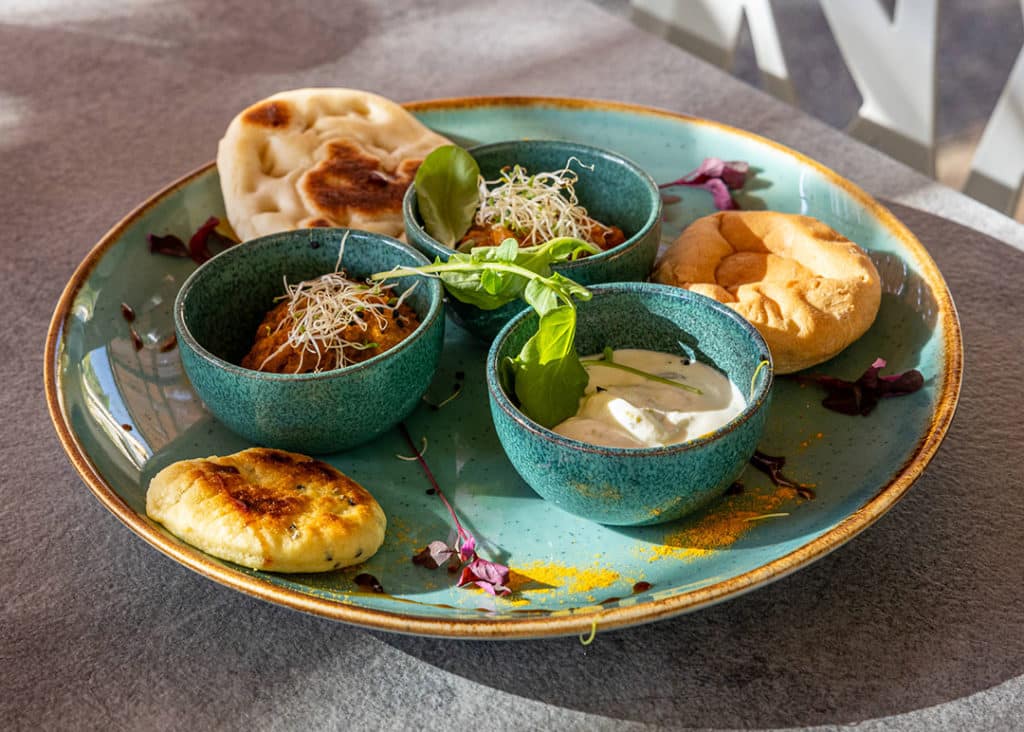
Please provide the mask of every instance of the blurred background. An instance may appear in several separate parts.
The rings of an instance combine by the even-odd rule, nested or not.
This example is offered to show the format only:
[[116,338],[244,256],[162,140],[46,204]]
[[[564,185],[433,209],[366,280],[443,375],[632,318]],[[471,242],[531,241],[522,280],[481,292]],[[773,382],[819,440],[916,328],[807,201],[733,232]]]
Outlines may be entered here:
[[[978,145],[1010,78],[1024,41],[1024,0],[745,0],[591,0],[598,5],[721,66],[749,84],[768,91],[834,127],[842,129],[943,182],[1023,221],[1019,174],[1024,165],[1024,73],[1017,75],[1016,97],[1007,97],[1002,129],[992,131],[987,155],[978,155]],[[915,90],[934,83],[931,107],[921,113],[934,119],[929,135],[927,119],[922,124],[921,143],[897,138],[857,118],[864,100],[850,67],[888,64],[902,71],[934,49],[934,66],[892,81],[894,86],[909,78]],[[1008,164],[1006,157],[1014,159],[1003,179],[1015,181],[995,191],[986,177],[998,177],[994,169]],[[775,34],[782,59],[767,58],[763,39]],[[784,64],[784,80],[764,71],[766,66],[775,69]],[[840,28],[843,38],[837,40],[832,28]],[[973,166],[977,178],[967,184]],[[879,27],[881,16],[891,29]],[[896,18],[897,7],[908,15]]]

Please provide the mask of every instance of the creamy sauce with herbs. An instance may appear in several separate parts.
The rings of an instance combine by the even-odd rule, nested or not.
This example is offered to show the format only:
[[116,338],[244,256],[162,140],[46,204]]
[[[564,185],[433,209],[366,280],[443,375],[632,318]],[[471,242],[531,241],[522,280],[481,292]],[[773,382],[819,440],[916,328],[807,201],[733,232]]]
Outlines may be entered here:
[[601,354],[582,358],[590,378],[577,414],[552,428],[555,432],[570,438],[597,445],[631,448],[666,446],[691,440],[711,432],[726,424],[744,409],[746,402],[738,388],[724,375],[712,367],[675,355],[636,349],[614,350],[612,361],[671,381],[695,387],[703,393],[699,394],[600,364]]

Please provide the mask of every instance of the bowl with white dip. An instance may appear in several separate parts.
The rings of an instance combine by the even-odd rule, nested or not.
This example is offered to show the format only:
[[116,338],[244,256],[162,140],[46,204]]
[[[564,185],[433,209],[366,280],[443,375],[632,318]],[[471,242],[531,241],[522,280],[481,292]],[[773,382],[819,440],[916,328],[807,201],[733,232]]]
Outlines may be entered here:
[[493,421],[502,446],[518,473],[539,495],[571,513],[608,525],[645,525],[671,521],[692,512],[723,493],[743,471],[765,428],[773,372],[770,353],[761,335],[742,317],[710,298],[678,288],[648,283],[632,282],[591,286],[592,299],[578,303],[575,347],[590,378],[576,414],[549,429],[526,416],[503,387],[499,371],[506,358],[515,357],[537,329],[537,314],[525,311],[509,322],[497,336],[487,356],[487,381]]

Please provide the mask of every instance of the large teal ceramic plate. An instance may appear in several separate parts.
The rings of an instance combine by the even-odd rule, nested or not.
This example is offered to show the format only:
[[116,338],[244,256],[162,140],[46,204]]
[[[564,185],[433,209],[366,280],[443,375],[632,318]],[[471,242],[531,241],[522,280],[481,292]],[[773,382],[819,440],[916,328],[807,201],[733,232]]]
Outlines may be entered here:
[[[172,331],[171,307],[176,290],[193,268],[190,261],[149,254],[144,236],[150,232],[188,235],[210,215],[224,215],[216,169],[207,165],[155,195],[114,227],[84,259],[56,307],[47,343],[45,386],[53,421],[73,464],[99,500],[144,540],[188,567],[228,586],[273,602],[356,624],[400,632],[464,638],[530,637],[599,631],[668,617],[729,598],[795,571],[836,548],[875,521],[907,490],[935,452],[952,419],[961,381],[962,356],[959,326],[949,292],[925,249],[900,222],[867,195],[817,163],[770,141],[717,123],[616,103],[555,99],[485,98],[432,101],[409,106],[426,124],[463,143],[522,137],[566,138],[615,150],[637,161],[658,181],[674,180],[709,156],[749,161],[758,173],[740,199],[744,206],[808,214],[822,219],[870,252],[884,278],[881,314],[868,334],[820,370],[853,379],[879,355],[895,370],[918,368],[927,386],[915,395],[884,401],[869,418],[849,418],[823,410],[817,391],[779,379],[762,450],[787,457],[790,477],[816,486],[812,501],[775,488],[761,472],[746,471],[743,494],[727,496],[701,514],[674,524],[638,529],[602,527],[563,512],[535,495],[510,468],[491,427],[482,370],[486,350],[450,323],[442,364],[429,396],[441,401],[463,371],[466,385],[459,397],[438,411],[423,405],[407,422],[412,435],[428,437],[427,460],[469,528],[484,542],[484,555],[512,566],[515,594],[494,600],[480,591],[455,588],[452,575],[412,565],[412,554],[431,540],[447,538],[451,521],[415,464],[395,457],[410,452],[396,431],[364,447],[328,459],[374,492],[389,517],[388,536],[380,552],[360,568],[319,575],[278,575],[248,570],[209,557],[174,538],[144,516],[145,490],[150,477],[173,460],[234,452],[248,445],[212,419],[185,379],[176,350],[162,352],[156,345]],[[680,202],[666,205],[666,239],[690,221],[713,210],[707,193],[686,189]],[[120,310],[122,301],[133,307],[146,347],[136,352]],[[363,591],[353,580],[359,571],[379,578],[387,594]]]

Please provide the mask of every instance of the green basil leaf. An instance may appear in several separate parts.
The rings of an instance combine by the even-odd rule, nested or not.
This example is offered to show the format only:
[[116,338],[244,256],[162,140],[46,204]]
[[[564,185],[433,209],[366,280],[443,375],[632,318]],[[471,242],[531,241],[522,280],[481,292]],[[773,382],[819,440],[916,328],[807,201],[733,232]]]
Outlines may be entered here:
[[515,401],[514,383],[515,379],[515,361],[511,357],[505,356],[499,364],[498,369],[498,375],[499,385],[506,394]]
[[566,298],[575,297],[578,299],[586,301],[591,299],[592,294],[587,288],[573,280],[566,277],[556,272],[547,277],[545,281],[549,286],[555,288]]
[[531,280],[526,286],[522,296],[525,301],[542,317],[552,310],[562,305],[563,301],[559,297],[557,290],[549,285],[546,280]]
[[548,311],[540,319],[537,333],[526,343],[515,361],[514,390],[522,411],[543,426],[550,428],[576,413],[589,378],[574,348],[576,321],[575,307],[564,305]]
[[438,147],[426,157],[417,171],[414,181],[419,212],[423,220],[426,232],[445,246],[453,247],[469,229],[479,204],[478,180],[479,168],[474,158],[463,149],[453,145]]

